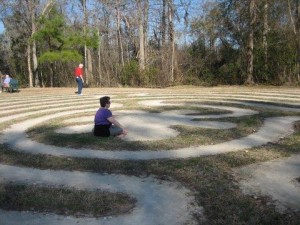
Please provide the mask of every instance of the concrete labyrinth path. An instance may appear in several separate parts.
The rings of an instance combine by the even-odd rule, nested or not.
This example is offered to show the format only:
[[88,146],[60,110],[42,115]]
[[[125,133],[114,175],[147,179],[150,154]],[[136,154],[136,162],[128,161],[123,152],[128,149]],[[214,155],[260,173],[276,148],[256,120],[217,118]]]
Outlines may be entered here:
[[[2,107],[0,123],[3,127],[1,131],[0,142],[11,150],[31,154],[42,154],[58,156],[122,160],[182,159],[220,154],[248,149],[276,141],[293,133],[293,124],[300,120],[300,116],[286,116],[266,118],[262,126],[255,132],[242,138],[212,145],[188,146],[178,149],[150,151],[142,149],[138,151],[108,149],[104,151],[85,148],[79,149],[50,145],[30,139],[26,133],[27,130],[53,119],[61,119],[62,128],[55,130],[56,133],[70,134],[74,133],[78,134],[90,132],[93,125],[93,115],[99,106],[99,96],[108,95],[112,97],[112,109],[119,119],[129,130],[129,134],[124,140],[129,141],[153,141],[176,137],[180,133],[170,127],[174,125],[179,125],[217,129],[233,129],[237,124],[230,122],[219,122],[219,118],[241,117],[245,118],[259,113],[260,108],[288,112],[300,113],[300,92],[294,89],[286,91],[279,89],[255,89],[255,91],[246,89],[216,89],[198,89],[188,92],[169,89],[164,90],[104,89],[91,89],[82,96],[78,96],[57,91],[47,94],[23,91],[11,95],[2,93],[0,100]],[[197,224],[193,217],[194,213],[203,214],[204,219],[203,207],[194,205],[193,192],[176,182],[161,181],[152,176],[144,178],[127,176],[120,174],[104,175],[88,172],[53,170],[44,170],[0,164],[0,182],[6,182],[61,186],[91,190],[99,189],[111,192],[122,192],[134,197],[137,201],[135,208],[130,212],[124,215],[101,218],[77,218],[70,216],[65,217],[53,214],[46,215],[38,213],[10,211],[0,210],[1,224],[59,224],[63,225],[74,224],[115,224],[168,225]],[[135,101],[137,107],[143,106],[149,109],[167,106],[180,108],[153,114],[144,110],[132,109],[125,109],[128,101]],[[199,115],[196,110],[186,110],[187,105],[196,109],[214,109],[226,112],[219,114]],[[288,201],[283,198],[276,198],[276,195],[284,195],[284,187],[276,192],[266,191],[262,185],[261,192],[289,205]],[[300,199],[299,185],[294,183],[289,186],[295,190],[290,198]],[[299,177],[300,165],[294,173],[287,178],[287,182]],[[293,201],[291,207],[300,209],[300,203]],[[280,181],[275,181],[275,185],[281,185]],[[299,165],[299,159],[292,163]],[[91,116],[81,116],[86,112]],[[246,190],[247,185],[240,184]]]

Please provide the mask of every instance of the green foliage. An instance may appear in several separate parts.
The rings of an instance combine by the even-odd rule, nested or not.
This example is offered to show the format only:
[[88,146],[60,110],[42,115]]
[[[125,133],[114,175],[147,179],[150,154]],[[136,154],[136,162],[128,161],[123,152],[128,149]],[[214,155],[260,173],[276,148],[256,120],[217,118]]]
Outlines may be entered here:
[[46,52],[39,57],[39,61],[42,65],[42,63],[47,63],[47,62],[51,63],[59,61],[64,62],[70,62],[74,61],[75,62],[82,61],[82,57],[77,51],[63,50],[64,51],[56,52]]
[[149,68],[144,71],[144,75],[145,85],[148,86],[160,86],[161,84],[160,85],[159,74],[160,70],[158,68],[154,67],[151,67]]
[[185,76],[184,81],[183,79],[183,84],[188,85],[200,85],[201,83],[199,78],[195,74],[193,71],[194,70],[190,70]]
[[158,68],[154,67],[147,68],[143,71],[139,71],[139,65],[137,61],[130,61],[129,63],[125,65],[121,72],[121,84],[125,86],[153,86],[157,86],[161,85],[161,84],[158,78],[160,70]]
[[86,37],[86,44],[88,48],[97,48],[99,45],[99,37],[96,31],[97,30],[90,30],[89,29],[88,34]]
[[206,49],[205,42],[200,36],[198,39],[194,41],[188,49],[188,51],[189,55],[193,58],[203,58],[205,57]]
[[220,84],[238,84],[242,83],[241,70],[242,64],[240,56],[240,51],[229,46],[220,46],[217,53],[212,49],[206,45],[203,39],[200,38],[194,42],[188,50],[190,61],[189,65],[186,69],[186,74],[184,78],[184,84],[203,85],[208,86]]
[[77,52],[78,46],[84,46],[84,40],[83,36],[79,35],[79,32],[72,32],[71,29],[68,30],[63,16],[53,9],[48,17],[41,17],[39,21],[40,29],[33,35],[33,39],[35,39],[39,45],[41,54],[39,58],[39,62],[42,63],[50,62],[50,63],[59,61],[63,62],[76,61],[82,61],[82,56]]
[[297,60],[297,55],[295,50],[297,47],[295,42],[290,41],[286,38],[291,38],[293,34],[289,33],[290,32],[283,33],[280,31],[272,30],[268,36],[268,48],[267,67],[265,67],[265,60],[264,49],[262,45],[258,39],[254,51],[255,56],[254,61],[255,79],[257,83],[264,83],[280,85],[286,82],[285,77],[281,77],[281,74],[288,74],[292,75],[294,66]]
[[[194,82],[198,79],[202,82],[218,84],[243,84],[247,76],[247,51],[249,30],[250,26],[249,13],[249,1],[236,1],[220,0],[214,3],[207,3],[204,7],[205,16],[199,18],[193,21],[191,27],[191,31],[197,37],[189,49],[189,55],[191,63],[187,71],[185,82]],[[256,3],[257,17],[255,22],[254,39],[254,60],[253,64],[254,74],[253,74],[255,83],[281,84],[288,83],[290,84],[299,82],[297,62],[297,54],[299,54],[297,43],[297,38],[287,21],[289,16],[283,9],[287,7],[283,1],[279,1],[274,4],[269,4],[268,17],[268,24],[269,30],[267,34],[267,60],[263,41],[264,23],[264,1]]]
[[85,39],[81,32],[71,27],[66,24],[65,17],[54,7],[49,14],[45,17],[41,17],[38,21],[38,28],[36,32],[32,37],[36,42],[38,50],[38,60],[40,65],[39,69],[43,74],[46,85],[56,86],[65,85],[66,81],[65,77],[63,75],[59,75],[62,69],[66,69],[69,73],[70,68],[74,62],[82,62],[83,58],[80,53],[82,50],[85,43]]
[[83,47],[84,45],[84,37],[80,34],[77,32],[73,30],[69,29],[66,33],[66,34],[63,39],[64,41],[64,49],[77,49],[79,47]]
[[138,84],[140,80],[141,75],[139,71],[139,66],[137,61],[130,61],[130,62],[126,64],[121,72],[121,84],[127,86],[127,85],[132,86],[134,86]]
[[64,23],[64,19],[62,15],[56,15],[56,16],[50,19],[43,17],[39,20],[39,22],[42,26],[41,27],[33,36],[33,38],[37,41],[41,42],[50,38],[58,39],[57,40],[57,41],[62,42],[62,32],[65,26]]
[[220,50],[220,55],[222,55],[218,57],[221,58],[214,64],[215,65],[212,67],[216,69],[215,74],[217,74],[218,78],[217,82],[224,84],[230,85],[235,84],[241,84],[244,82],[243,79],[242,75],[243,75],[242,71],[243,65],[243,59],[241,55],[243,53],[238,49],[236,49],[228,47],[223,46]]
[[81,33],[76,30],[74,30],[70,27],[66,29],[68,30],[66,32],[65,30],[63,41],[64,41],[64,45],[63,48],[66,49],[75,49],[80,47],[84,47],[85,43],[88,48],[97,48],[99,45],[99,38],[96,31],[94,30],[90,30],[87,32],[87,36],[85,38]]

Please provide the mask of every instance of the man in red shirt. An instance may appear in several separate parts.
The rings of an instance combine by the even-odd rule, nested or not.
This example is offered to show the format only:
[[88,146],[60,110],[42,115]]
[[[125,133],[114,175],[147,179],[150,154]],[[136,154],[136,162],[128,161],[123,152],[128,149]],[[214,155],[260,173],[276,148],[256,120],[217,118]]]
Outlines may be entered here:
[[79,65],[80,66],[76,67],[74,75],[75,75],[76,81],[78,86],[78,90],[77,94],[80,95],[82,95],[83,83],[84,82],[83,79],[83,64],[79,64]]

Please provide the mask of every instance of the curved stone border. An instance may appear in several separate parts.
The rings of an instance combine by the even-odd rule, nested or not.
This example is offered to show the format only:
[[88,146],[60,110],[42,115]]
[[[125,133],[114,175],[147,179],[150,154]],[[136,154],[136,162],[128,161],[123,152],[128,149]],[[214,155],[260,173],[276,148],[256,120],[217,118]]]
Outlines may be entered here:
[[16,150],[36,154],[49,154],[59,156],[65,156],[108,159],[131,160],[139,160],[160,159],[171,158],[169,159],[196,157],[206,155],[212,155],[236,151],[258,146],[276,141],[280,138],[292,133],[293,129],[292,124],[296,121],[300,120],[300,117],[279,117],[266,119],[262,128],[257,132],[241,139],[229,141],[219,144],[207,146],[189,147],[180,149],[172,150],[148,151],[138,151],[134,152],[125,150],[119,151],[98,151],[87,149],[82,149],[66,148],[47,145],[30,140],[25,133],[29,128],[47,120],[67,115],[75,114],[79,112],[83,112],[85,110],[77,110],[73,111],[63,112],[37,118],[14,124],[9,128],[3,131],[3,135],[0,136],[0,143],[6,143]]
[[26,224],[35,225],[67,225],[82,224],[91,225],[98,224],[113,225],[120,224],[125,225],[140,224],[147,225],[168,224],[172,225],[193,224],[192,212],[201,213],[203,209],[196,207],[192,210],[191,203],[195,201],[189,190],[174,182],[161,182],[152,177],[140,178],[132,176],[118,175],[100,175],[95,173],[72,171],[73,172],[64,171],[42,170],[3,165],[0,164],[0,177],[6,181],[29,184],[35,183],[37,185],[62,185],[68,188],[72,187],[78,189],[91,190],[100,189],[104,191],[125,193],[137,199],[136,207],[128,214],[103,218],[77,218],[70,216],[66,217],[53,214],[33,213],[26,212],[6,211],[0,210],[0,217],[2,221],[6,221],[6,224],[23,225],[26,220]]
[[[0,123],[2,123],[16,119],[19,119],[25,117],[39,114],[44,113],[50,113],[60,111],[69,110],[73,110],[74,108],[74,106],[68,106],[56,108],[54,107],[50,107],[53,105],[51,105],[37,111],[31,111],[23,113],[1,117],[1,119]],[[87,105],[83,104],[81,105],[76,107],[77,111],[78,109],[82,109],[82,110],[78,112],[96,112],[99,105]],[[122,104],[116,102],[112,108],[122,107]],[[29,107],[25,109],[32,109]],[[16,112],[13,110],[9,112]],[[64,105],[63,103],[62,106]]]
[[300,171],[300,154],[294,155],[288,158],[275,160],[262,163],[253,164],[248,166],[243,167],[234,169],[234,173],[237,178],[242,189],[245,194],[253,195],[257,196],[262,195],[270,196],[275,202],[276,206],[280,211],[284,211],[291,208],[296,211],[300,211],[300,185],[296,183],[295,178],[299,177]]

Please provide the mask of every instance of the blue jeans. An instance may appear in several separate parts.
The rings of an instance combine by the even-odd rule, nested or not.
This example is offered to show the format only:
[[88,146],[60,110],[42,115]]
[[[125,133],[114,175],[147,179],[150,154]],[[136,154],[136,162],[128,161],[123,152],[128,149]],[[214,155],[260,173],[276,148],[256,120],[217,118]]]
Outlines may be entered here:
[[77,77],[76,80],[78,87],[78,94],[81,94],[82,93],[83,85],[82,79],[79,77]]
[[118,135],[122,134],[123,130],[123,129],[113,125],[109,128],[110,134],[110,136],[118,136]]

